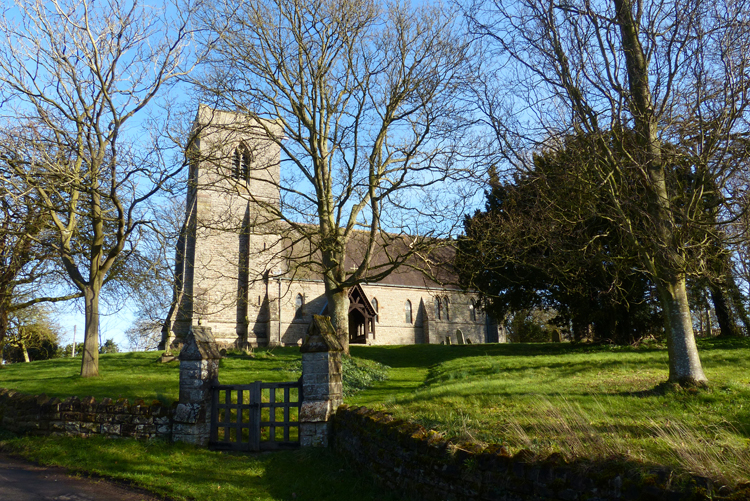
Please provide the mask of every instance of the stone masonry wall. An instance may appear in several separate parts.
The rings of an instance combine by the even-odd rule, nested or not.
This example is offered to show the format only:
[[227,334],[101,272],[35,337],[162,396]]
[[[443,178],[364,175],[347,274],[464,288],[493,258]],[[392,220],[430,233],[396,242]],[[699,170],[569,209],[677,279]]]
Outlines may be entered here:
[[[265,297],[266,293],[262,279],[265,272],[278,268],[277,249],[270,248],[279,240],[263,223],[263,202],[278,207],[279,147],[266,138],[263,129],[258,123],[244,115],[213,110],[201,105],[195,123],[200,129],[200,139],[196,144],[202,161],[192,167],[187,206],[195,212],[186,222],[183,232],[188,244],[183,256],[178,248],[175,268],[184,270],[179,312],[172,328],[178,339],[184,337],[192,324],[212,327],[216,340],[226,346],[258,345],[267,343],[267,320],[262,300],[258,301],[257,296]],[[249,179],[233,179],[234,151],[243,145],[251,151],[253,159],[249,168]],[[264,127],[277,128],[272,122],[265,122]],[[264,253],[263,259],[247,259]]]
[[[485,343],[485,318],[479,311],[475,320],[471,320],[469,307],[471,296],[455,291],[448,291],[411,287],[400,287],[372,284],[366,284],[361,287],[370,301],[376,298],[379,310],[373,345],[386,345],[419,344],[427,343],[438,344],[445,341],[445,337],[450,337],[452,344],[457,344],[456,330],[460,328],[466,339],[471,339],[471,343]],[[281,345],[293,345],[303,338],[313,314],[320,314],[325,305],[324,286],[321,281],[282,281],[281,318]],[[434,298],[436,294],[442,296],[449,296],[451,301],[450,320],[444,317],[438,321],[434,317]],[[303,316],[297,316],[295,303],[298,293],[304,297]],[[412,323],[407,323],[405,316],[405,304],[408,299],[412,305]],[[426,337],[424,331],[425,315],[429,317],[431,335]],[[272,334],[271,339],[279,338],[277,334]],[[274,282],[273,289],[279,288]]]
[[127,399],[113,400],[107,397],[98,402],[92,396],[82,399],[71,397],[62,401],[57,398],[50,398],[45,395],[25,395],[14,390],[0,389],[0,426],[17,433],[37,435],[93,436],[97,435],[115,438],[119,437],[141,439],[149,439],[160,438],[169,440],[172,432],[172,409],[164,406],[156,400],[149,404],[140,399],[131,404]]
[[503,446],[493,445],[485,447],[474,444],[452,444],[440,434],[416,424],[394,419],[391,415],[359,407],[350,408],[344,405],[338,408],[333,425],[333,443],[335,450],[344,455],[358,467],[370,471],[386,488],[408,492],[416,499],[427,501],[472,500],[524,501],[529,500],[593,501],[614,500],[719,500],[750,499],[750,484],[731,492],[725,487],[713,486],[710,480],[699,477],[689,477],[677,485],[672,470],[625,461],[567,463],[561,456],[554,454],[545,460],[535,459],[530,451],[522,451],[512,457]]
[[[470,339],[474,343],[485,343],[485,322],[481,312],[475,320],[471,320],[469,306],[472,297],[458,291],[422,288],[398,287],[374,284],[368,284],[362,286],[370,301],[377,298],[379,313],[374,344],[381,345],[410,344],[439,344],[445,341],[445,337],[451,337],[453,345],[457,343],[455,331],[460,328],[466,339]],[[440,320],[435,318],[434,299],[436,295],[443,297],[449,297],[451,302],[449,320],[444,314]],[[405,304],[408,299],[412,305],[412,325],[407,323],[405,317]],[[426,333],[424,327],[429,322],[431,333]],[[426,323],[425,316],[429,319]]]

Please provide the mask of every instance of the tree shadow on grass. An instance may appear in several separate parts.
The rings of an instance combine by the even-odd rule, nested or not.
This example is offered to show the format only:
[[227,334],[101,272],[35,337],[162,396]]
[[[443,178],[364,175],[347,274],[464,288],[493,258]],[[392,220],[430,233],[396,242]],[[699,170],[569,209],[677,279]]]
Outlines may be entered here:
[[348,499],[366,501],[394,501],[411,499],[402,494],[386,490],[376,483],[374,476],[366,469],[360,469],[330,449],[320,449],[307,448],[294,451],[287,451],[273,454],[266,467],[266,479],[270,481],[267,485],[269,492],[279,499],[316,500],[343,500]]
[[158,441],[142,442],[127,439],[109,440],[101,438],[79,439],[67,437],[32,437],[18,438],[9,434],[6,449],[38,462],[63,466],[82,473],[93,473],[144,488],[158,495],[217,501],[243,499],[316,501],[337,501],[351,499],[366,501],[396,501],[409,499],[394,493],[387,493],[375,483],[369,472],[354,469],[351,464],[329,449],[302,449],[269,453],[221,453],[182,444],[173,444]]
[[638,348],[578,343],[494,343],[490,344],[460,345],[433,345],[373,346],[350,346],[352,355],[362,358],[371,359],[392,367],[403,367],[426,368],[438,363],[442,363],[461,358],[488,356],[500,357],[505,356],[512,357],[527,356],[531,357],[573,354],[622,352],[651,353],[666,351],[661,347],[642,347]]

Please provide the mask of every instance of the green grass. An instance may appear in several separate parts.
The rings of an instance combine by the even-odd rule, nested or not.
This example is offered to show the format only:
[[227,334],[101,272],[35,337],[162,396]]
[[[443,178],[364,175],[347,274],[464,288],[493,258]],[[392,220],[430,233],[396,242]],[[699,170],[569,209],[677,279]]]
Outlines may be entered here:
[[[70,396],[104,398],[127,398],[131,400],[142,399],[148,401],[155,399],[168,403],[178,400],[179,362],[175,361],[165,364],[158,362],[161,352],[100,354],[99,378],[80,378],[80,358],[70,358],[0,366],[0,387],[10,388],[28,394],[45,394],[50,397],[66,398]],[[273,382],[296,381],[301,375],[301,356],[298,347],[269,349],[256,349],[252,355],[239,352],[231,352],[220,362],[219,379],[222,384],[245,384],[255,381]],[[353,357],[344,361],[344,396],[353,395],[388,377],[388,368],[374,361]]]
[[[367,472],[352,471],[351,466],[328,450],[310,449],[248,455],[214,452],[179,444],[95,438],[79,439],[64,437],[16,437],[0,429],[0,448],[44,464],[56,465],[125,481],[155,493],[178,499],[221,500],[247,499],[270,500],[338,500],[342,499],[385,500],[402,499],[395,495],[384,495]],[[44,394],[64,398],[71,395],[152,400],[156,398],[168,402],[176,400],[178,395],[179,362],[158,363],[159,352],[100,355],[100,377],[85,379],[79,377],[80,359],[61,359],[0,367],[0,387],[12,388],[27,394]],[[272,382],[297,380],[301,372],[299,348],[278,348],[271,350],[255,350],[253,356],[234,352],[220,362],[219,381],[224,384],[244,384],[258,380]],[[347,363],[355,377],[349,385],[354,392],[382,377],[382,368],[376,362],[355,359]]]
[[132,440],[108,440],[100,437],[83,439],[55,437],[14,437],[7,435],[0,437],[0,447],[37,462],[68,467],[74,471],[91,473],[127,482],[157,494],[180,500],[194,499],[215,501],[256,500],[336,501],[349,499],[395,501],[401,498],[383,491],[366,472],[353,471],[340,457],[326,449],[307,449],[257,454],[235,454],[214,452],[185,445],[160,442],[140,442]]
[[700,340],[699,346],[704,368],[711,383],[708,390],[684,389],[662,384],[668,377],[667,354],[665,348],[640,348],[554,344],[446,346],[360,347],[351,349],[356,356],[373,359],[393,367],[391,379],[347,400],[350,404],[381,407],[402,418],[411,419],[457,440],[502,443],[513,451],[525,448],[542,455],[560,451],[569,459],[584,456],[595,458],[621,454],[643,462],[665,464],[734,484],[750,480],[750,340]]
[[[179,362],[175,361],[165,364],[158,362],[161,352],[138,352],[136,353],[100,354],[99,378],[83,378],[79,377],[81,360],[68,358],[0,366],[0,387],[11,388],[27,394],[45,394],[51,397],[65,398],[70,396],[104,398],[120,398],[152,400],[157,399],[170,404],[178,399]],[[299,348],[278,348],[271,350],[262,349],[254,351],[254,358],[248,355],[232,353],[220,362],[219,380],[223,384],[245,384],[258,380],[269,382],[279,382],[295,380],[300,376],[290,364],[300,359]]]
[[[617,455],[641,462],[663,464],[732,484],[750,480],[750,339],[728,340],[699,340],[700,355],[711,386],[707,389],[683,389],[662,384],[669,374],[665,347],[625,347],[560,344],[365,347],[352,346],[352,354],[357,358],[376,361],[391,367],[388,380],[372,382],[373,386],[345,398],[346,403],[385,409],[399,417],[415,420],[456,440],[501,443],[513,451],[527,448],[542,456],[557,451],[569,459],[581,457],[598,458]],[[83,381],[75,375],[78,361],[54,361],[0,368],[0,386],[11,387],[27,393],[45,393],[56,396],[85,395],[137,398],[177,398],[178,364],[156,364],[154,353],[101,356],[101,378]],[[300,355],[297,348],[258,351],[254,359],[238,354],[221,361],[220,378],[222,383],[245,383],[256,380],[281,381],[297,379]],[[230,461],[226,455],[216,454],[217,461]],[[172,454],[188,454],[177,447]]]

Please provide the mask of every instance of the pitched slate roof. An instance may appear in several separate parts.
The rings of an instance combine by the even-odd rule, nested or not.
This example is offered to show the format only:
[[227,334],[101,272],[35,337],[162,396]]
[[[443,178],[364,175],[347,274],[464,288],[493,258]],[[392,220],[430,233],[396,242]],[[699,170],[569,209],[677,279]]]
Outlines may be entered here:
[[[441,289],[459,289],[457,275],[453,266],[455,251],[450,241],[434,240],[427,242],[405,235],[396,235],[380,233],[372,253],[368,272],[363,283],[411,287],[421,287]],[[293,247],[287,258],[287,265],[294,278],[320,279],[320,252],[314,250],[311,256],[309,242],[300,239]],[[356,231],[348,242],[345,266],[346,271],[353,272],[364,259],[370,234]]]

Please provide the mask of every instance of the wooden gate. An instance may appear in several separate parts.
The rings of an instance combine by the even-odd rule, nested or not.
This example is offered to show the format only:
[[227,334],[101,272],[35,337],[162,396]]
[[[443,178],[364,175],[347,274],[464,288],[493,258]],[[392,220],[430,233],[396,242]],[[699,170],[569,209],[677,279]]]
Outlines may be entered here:
[[245,385],[219,385],[212,387],[212,400],[211,423],[209,447],[216,450],[255,451],[298,447],[300,439],[299,432],[299,411],[302,399],[302,387],[300,382],[268,383],[258,381]]

